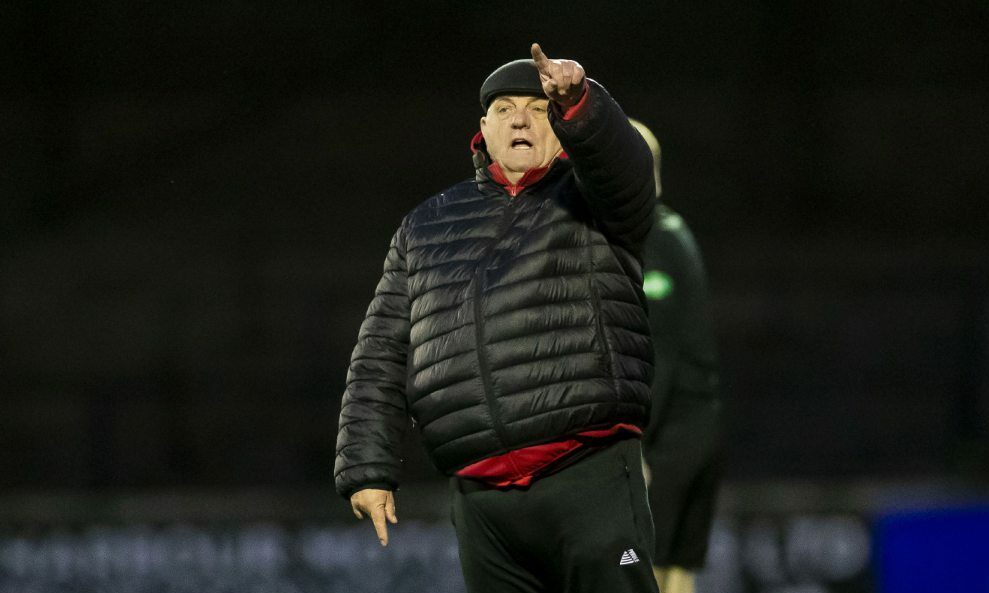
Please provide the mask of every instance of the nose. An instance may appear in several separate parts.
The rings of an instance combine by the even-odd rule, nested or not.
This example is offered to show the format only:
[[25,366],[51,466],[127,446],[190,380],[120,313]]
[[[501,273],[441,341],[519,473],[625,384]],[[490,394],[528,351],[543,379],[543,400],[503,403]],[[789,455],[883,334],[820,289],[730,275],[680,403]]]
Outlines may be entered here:
[[529,114],[527,109],[517,109],[513,115],[511,121],[511,125],[513,129],[521,129],[528,128],[530,124]]

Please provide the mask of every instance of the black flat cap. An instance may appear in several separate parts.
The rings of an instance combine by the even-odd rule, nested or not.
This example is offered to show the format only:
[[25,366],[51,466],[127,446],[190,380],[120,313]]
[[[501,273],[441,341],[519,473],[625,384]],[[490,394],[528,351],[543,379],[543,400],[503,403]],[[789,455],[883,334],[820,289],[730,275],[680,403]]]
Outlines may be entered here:
[[486,111],[491,101],[497,96],[508,94],[545,96],[535,63],[532,59],[519,59],[500,66],[489,75],[480,88],[480,101],[482,108]]

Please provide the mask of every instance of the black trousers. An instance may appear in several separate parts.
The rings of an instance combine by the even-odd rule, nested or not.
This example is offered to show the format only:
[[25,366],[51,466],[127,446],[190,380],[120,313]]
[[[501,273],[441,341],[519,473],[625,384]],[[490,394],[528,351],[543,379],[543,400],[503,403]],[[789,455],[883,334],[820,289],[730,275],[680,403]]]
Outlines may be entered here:
[[528,488],[499,489],[487,487],[474,481],[451,478],[452,514],[458,538],[460,559],[469,593],[593,593],[658,592],[652,571],[653,527],[641,466],[641,452],[639,439],[626,439],[601,449],[558,471],[537,480]]

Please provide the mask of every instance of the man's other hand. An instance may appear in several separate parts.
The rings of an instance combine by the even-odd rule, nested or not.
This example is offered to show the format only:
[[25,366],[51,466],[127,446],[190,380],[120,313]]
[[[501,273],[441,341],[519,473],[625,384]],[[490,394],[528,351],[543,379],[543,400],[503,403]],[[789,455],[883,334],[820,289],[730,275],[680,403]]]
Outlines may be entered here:
[[568,60],[551,60],[543,52],[538,43],[533,43],[531,47],[531,54],[538,70],[544,93],[551,99],[565,109],[574,105],[579,101],[583,93],[585,73],[583,68],[576,61]]
[[362,519],[365,515],[370,516],[375,530],[382,546],[387,546],[388,541],[387,522],[394,524],[398,523],[394,495],[392,491],[368,488],[354,493],[350,499],[353,512],[358,519]]

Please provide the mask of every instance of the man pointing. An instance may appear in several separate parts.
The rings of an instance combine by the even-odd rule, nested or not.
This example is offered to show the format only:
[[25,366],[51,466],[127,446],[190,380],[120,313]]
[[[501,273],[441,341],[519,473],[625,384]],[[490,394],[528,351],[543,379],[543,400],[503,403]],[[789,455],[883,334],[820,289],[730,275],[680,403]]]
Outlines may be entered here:
[[482,83],[480,131],[471,142],[475,175],[426,200],[408,214],[394,234],[379,283],[354,349],[341,411],[335,470],[336,487],[360,517],[370,516],[382,545],[388,544],[387,522],[397,523],[394,494],[399,482],[401,436],[412,418],[435,465],[450,477],[453,517],[469,592],[657,591],[650,562],[653,535],[642,472],[639,440],[649,415],[653,353],[642,288],[641,257],[655,199],[651,153],[613,98],[573,60],[551,60],[533,43],[530,60],[518,60],[499,67]]

